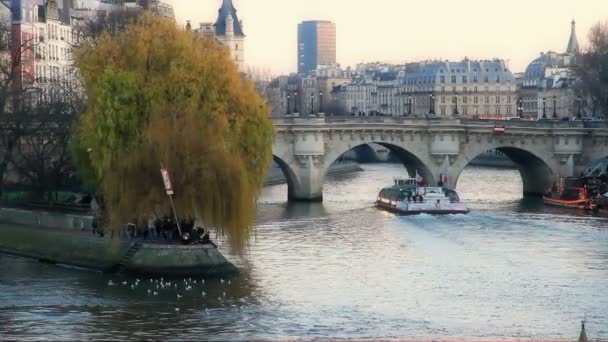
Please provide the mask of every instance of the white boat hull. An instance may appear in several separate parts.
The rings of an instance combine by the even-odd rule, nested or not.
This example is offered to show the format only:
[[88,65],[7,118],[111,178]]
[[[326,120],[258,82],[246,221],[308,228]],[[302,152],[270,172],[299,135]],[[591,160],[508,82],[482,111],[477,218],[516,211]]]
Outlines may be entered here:
[[470,211],[465,203],[458,202],[454,203],[441,203],[419,202],[397,202],[393,204],[392,203],[376,202],[377,207],[383,209],[403,215],[409,215],[426,214],[435,215],[458,214],[468,214]]

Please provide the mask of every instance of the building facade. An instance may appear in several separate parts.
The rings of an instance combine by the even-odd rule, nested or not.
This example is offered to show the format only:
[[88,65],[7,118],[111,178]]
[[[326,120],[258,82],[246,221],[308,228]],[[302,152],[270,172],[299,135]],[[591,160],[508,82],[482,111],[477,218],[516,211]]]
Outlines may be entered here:
[[570,118],[576,116],[585,116],[583,101],[576,93],[576,77],[573,69],[579,52],[579,47],[576,35],[576,25],[574,19],[571,23],[571,31],[565,53],[548,52],[542,53],[528,65],[519,86],[518,95],[522,103],[522,115],[529,118],[540,119],[544,118],[553,119]]
[[333,90],[332,94],[341,107],[353,115],[429,116],[452,117],[457,116],[486,118],[516,116],[517,90],[513,75],[502,60],[482,61],[465,60],[460,62],[446,62],[428,61],[408,64],[403,66],[383,66],[381,70],[373,69],[371,74],[365,69],[357,68],[363,74],[349,84]]
[[298,25],[298,48],[297,46],[298,73],[303,74],[307,74],[312,71],[317,69],[319,65],[332,65],[336,64],[336,28],[335,24],[329,21],[304,21]]
[[120,3],[116,2],[99,0],[47,0],[43,1],[25,0],[12,0],[11,5],[11,33],[12,37],[11,52],[12,56],[19,56],[21,62],[17,64],[19,77],[14,84],[21,89],[30,88],[35,89],[36,98],[28,99],[27,103],[37,101],[52,100],[64,89],[75,91],[81,90],[78,71],[74,63],[72,49],[82,37],[82,26],[89,21],[96,20],[101,15],[106,15],[113,11],[128,10],[149,10],[158,15],[175,20],[172,6],[164,2],[156,0],[133,0]]

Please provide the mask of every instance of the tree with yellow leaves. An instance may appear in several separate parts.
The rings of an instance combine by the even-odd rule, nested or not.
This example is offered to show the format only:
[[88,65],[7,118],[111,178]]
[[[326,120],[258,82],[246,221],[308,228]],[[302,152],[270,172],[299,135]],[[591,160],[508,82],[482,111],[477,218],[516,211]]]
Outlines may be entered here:
[[180,218],[195,218],[226,233],[233,247],[240,248],[249,236],[249,227],[254,223],[256,202],[272,153],[273,126],[267,117],[269,110],[264,101],[256,92],[252,83],[243,80],[225,48],[212,39],[194,36],[189,32],[180,30],[169,20],[146,14],[127,24],[125,31],[113,34],[105,33],[95,39],[95,43],[83,44],[76,52],[76,60],[84,82],[88,99],[88,107],[81,117],[74,135],[73,153],[82,176],[103,194],[109,226],[115,229],[123,223],[171,214],[171,206],[165,194],[159,169],[162,162],[170,172],[175,193],[174,198]]

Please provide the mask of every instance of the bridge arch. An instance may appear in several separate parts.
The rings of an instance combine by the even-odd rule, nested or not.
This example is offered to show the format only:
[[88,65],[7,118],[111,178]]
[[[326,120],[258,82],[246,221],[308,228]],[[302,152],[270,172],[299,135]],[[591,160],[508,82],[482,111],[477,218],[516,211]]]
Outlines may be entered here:
[[471,146],[465,153],[461,153],[451,165],[450,170],[447,174],[449,182],[455,189],[460,176],[465,167],[474,159],[478,156],[490,150],[496,150],[507,156],[516,166],[522,179],[524,195],[541,196],[550,187],[553,182],[559,175],[559,166],[556,161],[540,151],[536,151],[533,146],[528,147],[498,144],[489,146],[484,144],[468,144]]
[[295,197],[295,192],[301,185],[301,181],[291,165],[293,165],[293,161],[288,161],[286,157],[281,158],[281,157],[273,154],[273,161],[278,165],[282,172],[286,180],[288,188],[288,199],[291,199]]
[[326,151],[323,174],[327,176],[330,166],[346,153],[363,145],[374,143],[382,146],[386,148],[396,156],[403,164],[410,177],[415,177],[416,170],[428,183],[435,184],[436,177],[431,166],[431,161],[424,157],[428,155],[427,151],[422,151],[421,147],[426,145],[413,143],[409,145],[401,142],[389,141],[384,141],[380,139],[374,139],[374,140],[336,144],[328,151]]

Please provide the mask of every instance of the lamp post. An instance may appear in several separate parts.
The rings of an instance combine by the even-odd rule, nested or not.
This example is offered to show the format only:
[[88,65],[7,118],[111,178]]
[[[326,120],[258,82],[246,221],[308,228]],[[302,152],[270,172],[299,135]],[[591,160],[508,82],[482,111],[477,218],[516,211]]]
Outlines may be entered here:
[[323,91],[320,91],[319,94],[320,98],[319,107],[320,107],[319,112],[322,113],[323,111]]
[[579,96],[577,100],[578,100],[578,111],[577,116],[578,118],[582,118],[582,98]]
[[434,103],[435,97],[433,93],[429,94],[429,105],[430,105],[429,109],[429,113],[430,115],[434,115],[435,114],[434,107]]
[[522,118],[523,116],[523,99],[521,98],[519,98],[518,101],[517,113],[519,118]]
[[311,96],[311,109],[310,113],[313,114],[314,112],[314,99],[315,97],[314,92]]
[[297,114],[298,113],[298,109],[297,105],[298,101],[298,92],[296,91],[294,91],[294,114]]
[[553,97],[553,118],[557,118],[556,107],[557,99],[555,95]]
[[454,112],[454,115],[459,115],[458,106],[458,97],[457,95],[453,97],[455,106]]
[[409,117],[412,113],[412,98],[410,95],[408,98],[408,115]]
[[547,98],[543,97],[542,112],[543,112],[542,117],[544,119],[546,119],[547,118],[546,113],[546,99]]
[[287,94],[287,104],[286,113],[287,115],[290,114],[290,96],[291,95]]

